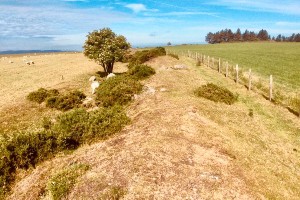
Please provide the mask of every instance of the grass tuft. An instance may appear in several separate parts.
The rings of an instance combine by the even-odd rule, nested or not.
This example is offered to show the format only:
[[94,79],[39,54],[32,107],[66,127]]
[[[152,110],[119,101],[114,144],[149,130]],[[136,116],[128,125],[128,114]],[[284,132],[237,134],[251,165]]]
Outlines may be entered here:
[[47,184],[47,188],[46,188],[53,200],[59,200],[67,196],[68,192],[69,193],[76,183],[76,180],[86,172],[89,168],[89,166],[84,164],[75,164],[63,170],[58,172],[53,176],[50,179]]

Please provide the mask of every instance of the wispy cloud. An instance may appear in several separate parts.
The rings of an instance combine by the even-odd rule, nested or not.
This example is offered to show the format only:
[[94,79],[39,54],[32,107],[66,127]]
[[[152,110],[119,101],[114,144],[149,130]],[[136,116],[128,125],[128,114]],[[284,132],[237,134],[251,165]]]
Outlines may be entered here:
[[278,0],[262,0],[258,1],[248,0],[217,0],[215,1],[207,4],[222,6],[228,7],[232,9],[243,10],[256,11],[269,12],[286,14],[295,15],[300,15],[300,4],[298,0],[288,0],[284,1]]
[[215,16],[218,14],[211,12],[191,12],[185,11],[187,12],[173,12],[157,13],[146,13],[145,16],[154,16],[158,17],[163,16],[169,17],[167,16],[176,16],[180,17],[181,16],[196,15],[206,15]]
[[45,7],[42,9],[38,7],[33,7],[6,6],[0,6],[1,11],[0,16],[1,21],[0,22],[3,28],[0,29],[0,36],[11,35],[36,35],[63,34],[74,33],[75,30],[85,32],[105,26],[107,26],[111,23],[124,21],[128,20],[129,16],[123,13],[110,11],[108,12],[104,10],[96,8],[83,9],[73,9],[50,7]]
[[159,10],[155,9],[147,9],[145,5],[143,4],[129,4],[125,5],[125,7],[130,9],[135,13],[137,13],[145,11],[150,11],[155,12]]

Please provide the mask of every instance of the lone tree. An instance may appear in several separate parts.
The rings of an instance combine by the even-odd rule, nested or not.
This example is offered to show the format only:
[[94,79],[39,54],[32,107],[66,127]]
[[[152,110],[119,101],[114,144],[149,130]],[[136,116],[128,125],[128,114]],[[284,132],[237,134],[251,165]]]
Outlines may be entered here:
[[101,65],[106,73],[112,73],[115,61],[121,61],[123,57],[127,54],[129,47],[130,49],[130,44],[127,42],[125,37],[121,35],[117,35],[109,28],[102,28],[104,29],[94,31],[88,34],[84,46],[83,45],[84,51],[84,55],[93,60],[100,65]]

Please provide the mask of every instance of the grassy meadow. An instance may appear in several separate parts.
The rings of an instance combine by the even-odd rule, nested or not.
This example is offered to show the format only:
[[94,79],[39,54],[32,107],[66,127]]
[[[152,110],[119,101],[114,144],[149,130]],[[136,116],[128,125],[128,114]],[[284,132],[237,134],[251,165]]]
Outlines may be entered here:
[[167,50],[177,53],[186,52],[189,50],[192,52],[197,52],[212,57],[216,59],[220,58],[227,61],[233,65],[238,64],[242,70],[247,71],[251,68],[253,72],[262,76],[265,78],[272,74],[275,82],[285,85],[292,89],[300,89],[300,43],[295,43],[255,42],[250,43],[237,43],[217,44],[195,45],[184,45],[169,47],[167,47]]

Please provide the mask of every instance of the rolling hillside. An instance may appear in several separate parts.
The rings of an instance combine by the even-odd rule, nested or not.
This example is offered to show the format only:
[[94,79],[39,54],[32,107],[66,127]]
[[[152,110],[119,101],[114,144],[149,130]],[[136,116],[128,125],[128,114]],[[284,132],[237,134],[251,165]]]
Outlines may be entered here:
[[[66,199],[110,199],[117,197],[123,199],[296,199],[300,196],[300,119],[282,107],[271,103],[255,92],[248,92],[244,86],[236,84],[231,80],[206,67],[196,65],[195,61],[189,58],[183,57],[177,60],[169,56],[164,56],[152,60],[147,63],[156,70],[156,74],[143,82],[145,91],[136,97],[134,102],[127,107],[127,113],[132,122],[117,135],[107,140],[92,144],[87,144],[72,152],[65,152],[27,171],[19,170],[17,174],[17,180],[8,199],[52,199],[48,189],[54,177],[66,171],[77,174],[74,187],[68,192]],[[238,101],[232,105],[217,103],[195,96],[194,91],[198,87],[208,83],[213,83],[226,88],[238,95]],[[90,90],[87,81],[90,75],[96,72],[95,65],[79,74],[75,75],[64,81],[63,88],[79,88],[88,94]],[[7,104],[5,110],[1,110],[1,115],[8,108],[18,108],[20,113],[40,112],[55,115],[41,105],[18,107],[29,103],[21,97],[27,93],[19,91],[19,101],[14,104]],[[79,54],[72,59],[78,58],[75,63],[78,68],[85,63],[84,68],[91,65]],[[79,171],[71,170],[73,166],[88,166],[85,170]],[[54,70],[58,67],[48,63],[44,68],[50,71]],[[121,65],[116,65],[116,71],[122,71],[127,70]],[[68,55],[59,55],[63,61],[69,59]],[[30,77],[39,77],[39,72],[33,72]],[[60,83],[53,84],[47,83],[49,87],[58,87]],[[5,121],[4,116],[2,120],[11,126],[15,126],[13,122]],[[175,65],[185,66],[182,69],[173,69]],[[69,66],[70,71],[75,68],[72,62]],[[32,90],[40,87],[33,84]],[[49,81],[54,78],[49,74]],[[11,117],[6,112],[6,117]],[[28,120],[29,116],[22,119]],[[23,81],[28,80],[25,76]],[[17,115],[10,118],[15,119]],[[36,121],[40,120],[35,116]],[[28,87],[26,91],[32,88]]]

